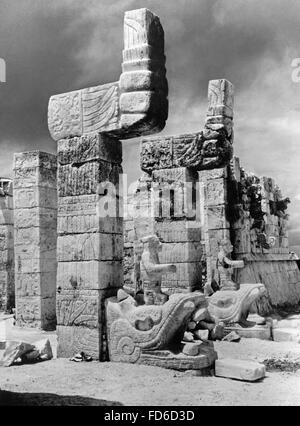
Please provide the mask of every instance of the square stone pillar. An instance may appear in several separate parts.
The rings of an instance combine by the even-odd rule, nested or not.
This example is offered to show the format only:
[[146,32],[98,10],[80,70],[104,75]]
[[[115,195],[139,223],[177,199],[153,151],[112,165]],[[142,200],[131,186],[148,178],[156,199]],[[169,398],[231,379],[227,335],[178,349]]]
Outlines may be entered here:
[[39,327],[45,330],[51,330],[55,328],[56,322],[56,275],[57,267],[56,252],[57,230],[57,190],[56,183],[57,163],[55,155],[38,151],[15,154],[14,163],[14,215],[15,259],[16,303],[16,316],[18,326]]
[[9,179],[0,178],[0,311],[9,312],[15,305],[14,264],[14,232],[13,203],[13,196],[12,181]]
[[204,212],[204,221],[203,225],[205,246],[207,273],[207,282],[210,284],[216,273],[217,269],[217,258],[219,250],[219,244],[226,239],[230,242],[230,224],[227,218],[228,197],[227,182],[228,171],[226,166],[225,168],[206,170],[199,172],[200,189],[204,192],[200,195],[201,208]]
[[123,284],[123,222],[119,210],[119,176],[122,172],[122,146],[118,140],[103,134],[95,134],[62,140],[58,142],[58,262],[57,288],[58,357],[70,357],[82,351],[90,355],[95,359],[106,361],[105,314],[104,302],[107,297],[115,296],[117,291]]

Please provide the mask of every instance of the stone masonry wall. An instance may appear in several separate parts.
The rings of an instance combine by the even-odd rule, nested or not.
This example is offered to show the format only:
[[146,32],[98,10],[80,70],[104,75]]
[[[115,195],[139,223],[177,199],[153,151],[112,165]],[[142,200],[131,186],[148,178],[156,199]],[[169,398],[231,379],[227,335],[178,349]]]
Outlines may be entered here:
[[262,283],[266,286],[270,302],[274,306],[281,306],[287,304],[293,305],[298,303],[300,299],[300,272],[295,261],[289,249],[287,228],[288,224],[288,216],[286,212],[288,201],[284,199],[273,179],[248,174],[240,167],[238,158],[234,158],[226,168],[199,173],[200,181],[204,183],[205,191],[204,205],[205,215],[204,227],[205,231],[206,255],[208,275],[208,283],[213,279],[217,261],[218,243],[224,239],[230,239],[233,246],[233,258],[245,261],[245,267],[234,272],[234,279],[238,284],[247,283]]

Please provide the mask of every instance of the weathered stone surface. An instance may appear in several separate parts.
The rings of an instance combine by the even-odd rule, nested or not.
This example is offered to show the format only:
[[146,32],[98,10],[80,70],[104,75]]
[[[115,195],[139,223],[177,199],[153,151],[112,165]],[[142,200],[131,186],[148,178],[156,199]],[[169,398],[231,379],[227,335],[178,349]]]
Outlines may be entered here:
[[202,279],[202,268],[199,262],[189,262],[185,263],[176,263],[176,273],[167,273],[164,277],[162,283],[163,287],[172,289],[173,288],[177,290],[180,288],[184,288],[194,290],[199,289],[201,285]]
[[[93,233],[97,232],[111,234],[122,234],[123,228],[123,223],[122,218],[117,215],[116,217],[101,217],[99,210],[99,203],[101,200],[101,195],[81,195],[79,196],[73,196],[59,198],[58,211],[58,234],[63,235],[87,233]],[[116,209],[118,214],[120,209]]]
[[97,290],[103,290],[109,288],[121,288],[123,281],[122,261],[102,261],[95,260],[91,261],[69,262],[58,262],[57,287],[59,289]]
[[202,250],[202,245],[200,241],[198,242],[174,243],[163,243],[161,252],[160,257],[160,261],[163,263],[168,263],[172,262],[176,263],[197,262],[201,262]]
[[[98,336],[98,346],[91,355],[96,359],[105,360],[105,321],[103,309],[103,301],[105,297],[113,296],[123,284],[122,260],[123,256],[123,226],[118,197],[118,189],[114,186],[119,183],[119,175],[121,171],[122,151],[120,142],[111,136],[93,134],[58,141],[58,221],[57,260],[58,258],[56,307],[58,326],[59,356],[73,356],[77,351],[77,347],[81,347],[81,351],[87,352],[84,343],[77,342],[76,332],[71,331],[72,327],[79,329],[86,329],[88,335],[93,328]],[[115,208],[113,214],[102,209],[103,199],[107,200],[106,183],[114,189],[109,200],[113,202]],[[70,335],[73,348],[64,339],[64,332]]]
[[270,324],[262,325],[258,325],[254,323],[253,322],[251,326],[251,321],[249,321],[249,325],[247,326],[243,326],[238,324],[236,325],[227,325],[225,328],[225,332],[230,334],[233,333],[237,334],[241,338],[253,338],[263,340],[271,340],[271,326]]
[[155,230],[161,240],[165,243],[193,242],[198,243],[201,239],[201,227],[194,222],[186,220],[173,221],[169,220],[165,220],[162,222],[155,222]]
[[97,133],[87,136],[83,136],[79,138],[65,139],[58,141],[58,151],[57,160],[59,165],[66,165],[70,164],[78,167],[82,164],[97,159],[111,163],[122,164],[122,147],[121,142],[117,139],[113,139],[105,134]]
[[22,327],[37,328],[41,328],[45,330],[51,330],[55,329],[56,324],[55,301],[55,297],[43,298],[39,296],[32,296],[20,297],[16,296],[16,321],[17,325]]
[[274,321],[273,324],[273,328],[293,328],[300,329],[300,315],[298,314],[292,314],[285,318],[278,321]]
[[57,258],[59,262],[83,261],[98,260],[108,261],[117,260],[122,260],[123,256],[123,235],[112,234],[88,233],[86,234],[59,236],[57,243]]
[[[191,357],[191,350],[187,356],[181,350],[183,347],[181,343],[184,332],[182,325],[186,323],[194,310],[206,305],[204,296],[199,293],[195,294],[179,295],[179,294],[172,296],[168,302],[160,306],[143,306],[137,307],[133,298],[128,298],[119,304],[116,299],[112,299],[107,302],[108,335],[110,361],[123,362],[138,363],[182,370],[193,369],[198,370],[212,366],[217,356],[213,349],[213,346],[204,344],[197,345],[197,355],[195,352]],[[137,321],[146,319],[147,318],[152,318],[152,327],[145,331],[140,331],[137,327]],[[177,344],[178,348],[178,354],[175,354],[173,349]]]
[[20,298],[35,296],[44,297],[46,298],[51,297],[55,297],[56,291],[56,267],[55,270],[51,272],[28,272],[30,273],[18,272],[16,270],[16,292]]
[[215,375],[219,377],[223,377],[252,382],[259,380],[265,377],[266,369],[264,365],[253,361],[240,360],[236,359],[220,359],[216,360],[215,367]]
[[218,80],[212,80],[209,82],[208,95],[209,103],[207,116],[225,116],[231,118],[233,117],[233,110],[234,98],[233,100],[234,86],[230,82],[224,79]]
[[27,343],[19,342],[14,342],[12,341],[7,343],[6,347],[1,363],[2,366],[6,367],[10,367],[17,359],[21,357],[25,354],[33,350],[34,346]]
[[233,111],[233,85],[229,82],[225,80],[214,80],[209,82],[208,99],[209,103],[208,108],[207,118],[204,131],[193,134],[188,134],[175,137],[169,136],[156,139],[146,139],[142,141],[141,156],[141,166],[142,170],[149,173],[155,170],[160,169],[182,167],[187,167],[199,170],[207,170],[222,167],[229,163],[233,155],[232,143],[233,141],[232,123]]
[[119,82],[112,83],[59,95],[54,96],[50,99],[48,116],[49,130],[54,140],[67,139],[72,137],[95,133],[107,132],[123,139],[145,134],[150,134],[160,130],[164,127],[168,112],[168,103],[167,98],[168,90],[165,67],[164,44],[164,33],[158,17],[146,9],[132,10],[125,13],[124,29],[123,71]]
[[[261,258],[257,261],[254,259],[246,264],[245,268],[239,271],[237,276],[238,282],[245,281],[253,281],[259,278],[264,284],[267,290],[269,299],[272,305],[277,306],[283,305],[287,303],[291,305],[299,303],[300,299],[300,272],[295,261],[289,260],[282,260],[275,261],[271,258],[275,255],[265,254],[263,258]],[[282,256],[279,253],[278,256]]]
[[212,318],[217,322],[222,322],[225,324],[238,323],[242,320],[247,319],[252,303],[261,297],[265,292],[265,288],[263,284],[242,284],[239,290],[234,290],[218,291],[208,298],[208,311]]
[[232,331],[226,335],[222,340],[224,341],[233,342],[239,342],[241,340],[241,336],[234,331]]
[[57,316],[57,324],[65,326],[84,326],[90,328],[98,328],[99,324],[99,313],[101,301],[101,293],[97,290],[68,290],[63,290],[56,296]]
[[38,151],[15,154],[15,161],[14,166],[16,187],[14,195],[14,229],[16,286],[16,308],[17,322],[19,326],[41,327],[45,329],[55,328],[56,319],[55,308],[56,278],[57,262],[56,257],[57,199],[56,176],[57,169],[56,156]]
[[44,152],[38,151],[28,151],[30,152],[16,153],[14,156],[14,170],[24,170],[34,168],[39,168],[48,169],[52,170],[56,168],[56,157],[50,154]]
[[209,330],[196,330],[194,333],[196,337],[205,342],[208,341],[209,337]]
[[77,353],[84,352],[85,354],[93,357],[93,359],[98,360],[100,351],[100,341],[99,330],[94,328],[83,327],[63,326],[57,326],[58,341],[57,356],[59,358],[69,358],[73,357]]
[[19,189],[14,190],[14,209],[22,209],[27,208],[40,207],[52,209],[57,209],[57,192],[56,188],[50,188],[44,187],[46,188],[36,186],[32,187]]
[[22,361],[25,362],[36,362],[50,360],[53,358],[53,354],[51,346],[49,339],[44,339],[34,343],[34,348],[32,351],[25,353],[22,357]]
[[8,179],[0,178],[0,311],[10,311],[14,305],[15,301],[14,274],[14,233],[13,200],[12,181]]
[[273,340],[277,342],[293,342],[300,343],[300,329],[290,328],[277,328],[273,329]]
[[[119,182],[119,177],[122,173],[122,169],[119,165],[99,160],[83,163],[78,167],[70,165],[60,165],[58,169],[58,182],[59,180],[58,193],[59,197],[78,196],[92,194],[98,194],[99,183],[110,182],[117,186]],[[81,185],[78,183],[81,182]]]
[[196,356],[200,353],[201,349],[201,343],[185,343],[183,347],[182,352],[184,355],[191,356]]
[[226,137],[225,133],[222,133],[223,129],[216,135],[217,139],[205,139],[210,136],[202,132],[171,137],[171,136],[152,139],[143,139],[141,146],[141,169],[146,172],[151,172],[155,170],[180,167],[187,167],[199,170],[211,169],[221,167],[227,164],[232,157],[233,153],[231,142]]

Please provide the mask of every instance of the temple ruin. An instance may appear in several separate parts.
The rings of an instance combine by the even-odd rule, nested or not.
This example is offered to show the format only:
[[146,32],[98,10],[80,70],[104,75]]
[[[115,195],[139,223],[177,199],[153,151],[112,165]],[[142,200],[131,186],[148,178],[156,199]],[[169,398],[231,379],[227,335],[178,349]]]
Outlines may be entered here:
[[[208,85],[208,107],[204,126],[198,132],[167,136],[152,136],[164,128],[168,115],[168,86],[165,67],[164,34],[159,18],[146,8],[125,13],[122,73],[119,81],[52,96],[49,102],[48,121],[50,134],[57,144],[57,155],[37,151],[15,154],[13,182],[0,178],[0,311],[11,312],[14,307],[17,326],[57,330],[59,357],[71,357],[78,352],[84,352],[101,361],[117,361],[136,362],[181,369],[206,369],[213,365],[217,356],[212,343],[220,327],[246,323],[249,312],[265,313],[282,306],[299,304],[300,298],[300,271],[289,248],[287,208],[290,200],[284,197],[273,179],[254,175],[245,171],[234,154],[233,118],[234,114],[234,86],[225,79],[211,80]],[[141,173],[136,192],[124,201],[120,180],[122,173],[122,145],[126,146],[126,139],[141,137]],[[226,316],[220,305],[228,307]]]

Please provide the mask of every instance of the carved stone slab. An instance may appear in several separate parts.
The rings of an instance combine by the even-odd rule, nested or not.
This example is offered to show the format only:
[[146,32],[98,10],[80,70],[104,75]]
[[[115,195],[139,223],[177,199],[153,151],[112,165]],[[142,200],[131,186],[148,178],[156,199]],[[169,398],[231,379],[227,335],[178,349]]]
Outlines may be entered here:
[[168,86],[166,78],[164,47],[164,32],[158,17],[147,9],[132,10],[125,13],[124,26],[124,44],[122,73],[119,81],[85,89],[52,96],[49,102],[48,119],[50,133],[55,141],[62,139],[99,132],[106,132],[124,139],[145,134],[150,134],[163,129],[168,113]]
[[214,80],[209,82],[208,97],[208,109],[205,127],[203,131],[192,134],[146,139],[142,140],[141,151],[141,169],[146,172],[150,173],[154,170],[161,169],[181,167],[188,167],[197,170],[209,170],[226,166],[230,161],[233,155],[233,124],[232,120],[233,114],[233,85],[226,80]]
[[220,115],[225,116],[231,118],[233,117],[233,112],[234,100],[233,96],[234,90],[234,86],[228,81],[224,79],[220,79],[218,80],[211,80],[209,83],[208,95],[209,103],[207,115],[210,116],[216,116]]

